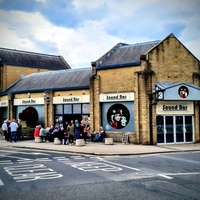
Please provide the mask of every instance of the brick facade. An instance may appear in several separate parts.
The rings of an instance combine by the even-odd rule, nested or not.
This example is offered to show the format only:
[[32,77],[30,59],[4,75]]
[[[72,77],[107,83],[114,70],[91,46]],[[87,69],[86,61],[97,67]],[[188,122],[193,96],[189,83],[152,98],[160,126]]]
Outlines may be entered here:
[[[77,90],[56,91],[47,93],[50,100],[49,104],[44,103],[44,126],[54,124],[54,109],[53,98],[57,96],[68,96],[70,95],[79,96],[83,94],[89,95],[90,101],[90,127],[92,131],[97,132],[103,121],[106,116],[103,116],[102,105],[100,98],[101,95],[108,94],[129,93],[134,94],[134,100],[129,100],[133,105],[132,110],[134,110],[134,122],[134,131],[125,132],[116,130],[114,131],[107,131],[107,137],[111,137],[118,142],[122,141],[123,134],[128,134],[129,136],[130,142],[137,144],[157,144],[157,134],[156,123],[157,107],[153,94],[153,89],[155,86],[156,82],[179,82],[192,83],[198,87],[200,87],[200,63],[198,59],[194,57],[186,47],[172,34],[166,38],[153,48],[140,57],[140,64],[136,65],[122,66],[100,69],[97,68],[97,61],[92,63],[92,75],[90,78],[90,82],[89,89]],[[17,80],[22,74],[25,75],[40,72],[48,70],[9,66],[3,65],[3,78],[1,82],[1,88],[4,89]],[[194,124],[195,142],[200,142],[200,100],[196,101],[193,101],[194,107],[194,115],[193,113]],[[15,94],[15,96],[8,96],[9,104],[8,109],[10,119],[15,115],[13,107],[13,98],[20,99],[27,98],[27,93]],[[32,94],[32,98],[43,98],[43,93],[36,92]],[[7,100],[4,95],[0,100]]]
[[[141,63],[140,66],[132,66],[126,67],[96,70],[96,77],[92,80],[90,96],[92,100],[91,111],[91,115],[93,115],[91,123],[95,131],[101,124],[101,117],[106,117],[100,115],[101,111],[101,106],[98,94],[105,93],[134,92],[135,96],[134,100],[135,112],[135,132],[129,132],[131,142],[141,144],[150,144],[150,118],[152,124],[153,144],[157,144],[156,121],[156,105],[152,105],[152,120],[150,116],[150,107],[149,96],[152,92],[152,89],[157,81],[180,82],[191,82],[200,87],[200,81],[199,77],[200,71],[200,67],[199,62],[180,41],[172,35],[170,35],[154,48],[145,55],[145,59],[141,59]],[[199,142],[199,103],[195,103],[194,115],[195,121],[195,137],[197,142]],[[107,135],[114,138],[115,141],[121,141],[124,132],[118,132],[108,131]]]

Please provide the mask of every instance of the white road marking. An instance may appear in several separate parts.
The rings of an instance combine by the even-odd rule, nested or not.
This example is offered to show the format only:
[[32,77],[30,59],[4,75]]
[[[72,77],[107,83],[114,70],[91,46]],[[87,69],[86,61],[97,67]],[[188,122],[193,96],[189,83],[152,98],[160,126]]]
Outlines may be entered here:
[[187,173],[168,173],[166,174],[170,176],[174,176],[187,175],[200,175],[200,172],[187,172],[189,173],[185,172]]
[[16,182],[20,182],[31,181],[42,179],[49,179],[60,178],[64,176],[61,174],[59,174],[52,169],[51,168],[47,168],[45,165],[41,164],[32,164],[30,165],[12,166],[8,167],[4,167],[4,169],[9,175],[13,177],[14,180],[16,180]]
[[167,179],[172,179],[174,178],[170,176],[179,176],[194,175],[200,175],[200,172],[187,172],[189,173],[185,172],[187,173],[171,173],[159,174],[157,175]]
[[4,184],[0,178],[0,186],[3,185],[4,185]]
[[1,152],[10,153],[15,153],[20,154],[31,155],[29,154],[34,155],[50,155],[48,154],[36,152],[31,152],[33,153],[29,152],[25,152],[15,151],[1,150],[0,149]]
[[109,163],[115,165],[125,168],[131,169],[137,171],[142,171],[140,169],[131,167],[124,165],[112,162],[104,160],[103,158],[97,158],[103,162]]
[[174,178],[163,174],[159,174],[157,175],[167,179],[172,179]]
[[108,172],[113,171],[121,171],[122,169],[118,167],[111,165],[105,164],[107,163],[99,162],[81,162],[83,163],[79,163],[71,165],[73,167],[83,171],[101,171],[99,170]]
[[0,165],[3,164],[12,164],[14,163],[10,160],[3,160],[5,161],[0,161]]

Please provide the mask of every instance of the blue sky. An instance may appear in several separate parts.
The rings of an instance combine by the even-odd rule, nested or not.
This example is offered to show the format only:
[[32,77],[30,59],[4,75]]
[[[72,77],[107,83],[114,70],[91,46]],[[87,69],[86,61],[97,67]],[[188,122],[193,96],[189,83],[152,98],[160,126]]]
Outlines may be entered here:
[[172,33],[200,60],[200,0],[140,0],[81,0],[0,0],[0,26],[1,28],[0,47],[14,49],[63,56],[72,68],[90,67],[92,61],[96,60],[118,43],[122,42],[132,44],[163,39]]

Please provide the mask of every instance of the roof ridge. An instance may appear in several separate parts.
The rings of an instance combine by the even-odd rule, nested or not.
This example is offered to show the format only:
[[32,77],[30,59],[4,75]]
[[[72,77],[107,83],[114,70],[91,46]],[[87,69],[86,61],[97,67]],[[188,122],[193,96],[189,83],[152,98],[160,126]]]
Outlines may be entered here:
[[142,42],[140,43],[130,44],[126,46],[126,45],[121,46],[118,48],[126,48],[128,46],[135,46],[144,45],[151,44],[158,43],[162,40],[156,40],[154,41]]
[[42,55],[52,57],[62,57],[60,55],[56,55],[50,54],[40,53],[28,51],[15,49],[12,49],[0,47],[0,50],[11,51],[9,52],[23,53],[35,55]]

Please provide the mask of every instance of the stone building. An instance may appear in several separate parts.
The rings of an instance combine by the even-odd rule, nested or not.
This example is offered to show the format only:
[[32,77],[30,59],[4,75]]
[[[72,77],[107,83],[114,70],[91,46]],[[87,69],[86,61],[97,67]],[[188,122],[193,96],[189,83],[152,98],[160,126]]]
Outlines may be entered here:
[[67,121],[77,119],[80,121],[83,117],[87,117],[90,121],[90,126],[92,131],[98,131],[100,124],[105,128],[107,137],[111,137],[116,141],[121,142],[124,134],[130,135],[128,138],[131,143],[142,144],[166,144],[200,142],[200,61],[172,34],[171,34],[161,41],[157,41],[134,44],[127,44],[119,43],[97,60],[93,62],[91,68],[86,68],[62,70],[55,72],[44,72],[32,74],[22,77],[14,84],[1,93],[0,100],[1,104],[7,96],[11,96],[7,106],[11,112],[10,116],[18,117],[21,112],[29,108],[29,112],[36,113],[37,123],[43,123],[45,127],[50,124],[60,124],[60,126],[65,126]]
[[8,88],[3,94],[6,95],[10,94],[12,98],[9,99],[9,110],[11,110],[10,116],[17,119],[19,118],[27,121],[27,125],[34,127],[38,124],[40,124],[43,126],[54,125],[58,124],[61,126],[65,126],[66,122],[70,122],[70,120],[81,120],[84,116],[88,118],[90,114],[89,103],[89,82],[91,74],[91,68],[79,69],[74,69],[62,70],[47,72],[34,73],[20,78],[17,83]]
[[[17,50],[8,49],[4,48],[0,48],[0,91],[3,95],[4,90],[16,83],[20,78],[20,77],[28,75],[34,73],[49,71],[55,71],[64,69],[68,69],[72,68],[69,65],[62,56],[58,56],[29,52]],[[12,97],[12,93],[7,94],[9,95],[3,96],[1,94],[0,113],[0,122],[2,123],[3,119],[8,118],[12,118],[13,116],[11,110],[7,109],[8,108],[12,106],[8,106],[8,102]],[[27,86],[27,91],[31,88]]]
[[[91,108],[91,124],[93,129],[97,129],[100,125],[103,125],[109,137],[113,137],[115,141],[121,141],[123,134],[129,134],[129,138],[133,143],[142,144],[173,143],[196,142],[200,142],[200,116],[200,62],[172,33],[163,40],[131,45],[121,43],[117,45],[96,61],[92,63],[93,76],[90,90]],[[185,92],[185,97],[180,94]]]

